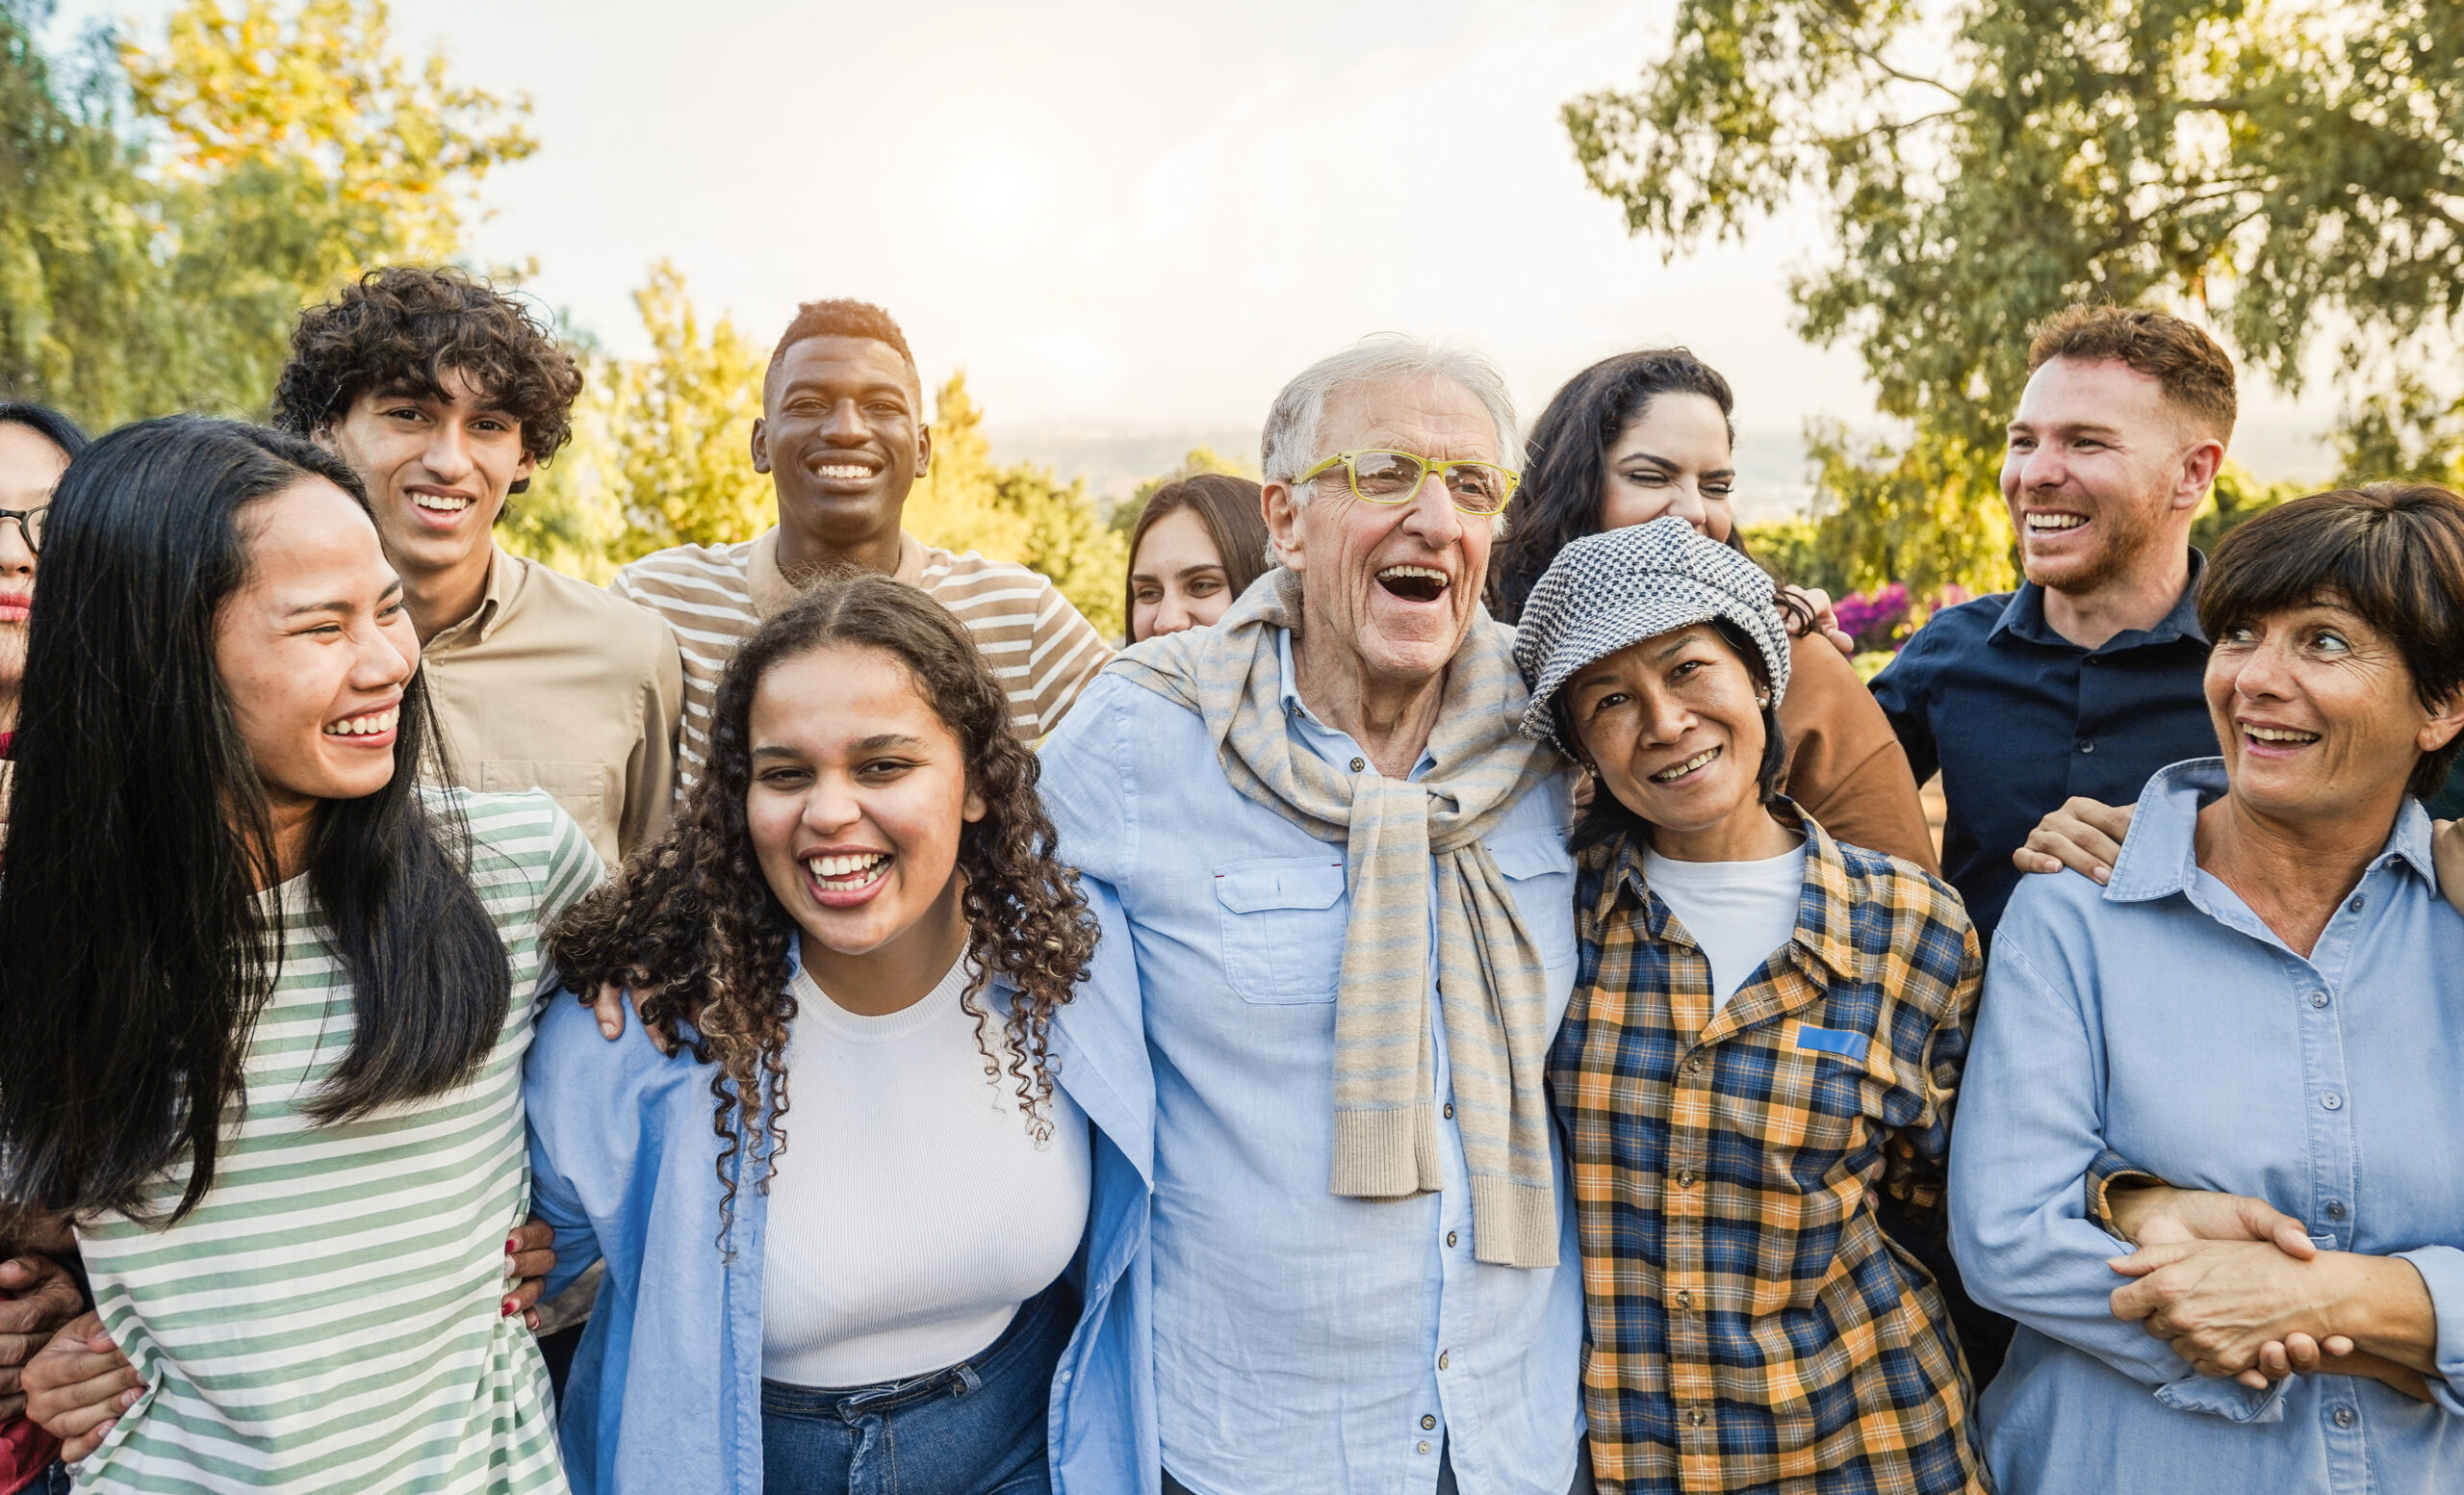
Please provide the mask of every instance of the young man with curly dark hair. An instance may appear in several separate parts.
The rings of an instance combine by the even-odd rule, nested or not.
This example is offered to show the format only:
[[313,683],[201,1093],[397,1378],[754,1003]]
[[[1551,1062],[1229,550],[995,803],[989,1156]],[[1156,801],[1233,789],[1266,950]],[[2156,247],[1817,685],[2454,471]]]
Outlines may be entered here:
[[391,267],[375,271],[301,317],[272,401],[275,423],[332,449],[363,477],[422,645],[424,669],[453,780],[475,790],[546,789],[576,817],[610,866],[661,833],[669,818],[683,682],[678,645],[664,623],[639,606],[498,547],[493,532],[508,503],[571,438],[571,411],[582,380],[573,358],[523,304],[451,269]]
[[673,628],[682,650],[689,708],[680,747],[679,792],[689,789],[707,755],[706,725],[719,680],[738,645],[819,578],[839,567],[886,573],[932,595],[965,625],[1011,699],[1013,730],[1030,740],[1047,734],[1112,653],[1105,641],[1048,580],[1023,566],[927,545],[902,528],[903,509],[911,486],[929,468],[933,449],[916,363],[900,327],[882,307],[854,299],[805,303],[780,339],[764,378],[763,412],[750,434],[754,466],[773,479],[780,523],[756,538],[724,547],[680,546],[639,559],[620,571],[610,589],[660,614]]

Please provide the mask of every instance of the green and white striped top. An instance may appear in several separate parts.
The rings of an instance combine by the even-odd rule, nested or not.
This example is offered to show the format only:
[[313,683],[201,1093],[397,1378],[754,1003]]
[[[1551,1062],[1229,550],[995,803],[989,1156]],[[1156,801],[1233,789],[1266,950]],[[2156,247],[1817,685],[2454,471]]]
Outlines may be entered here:
[[[564,1493],[548,1377],[534,1340],[520,1320],[500,1317],[506,1235],[526,1215],[528,1183],[522,1082],[545,925],[598,880],[601,863],[578,825],[544,793],[476,794],[450,790],[473,833],[472,877],[511,956],[514,996],[499,1044],[469,1085],[329,1127],[313,1126],[298,1109],[346,1055],[353,1034],[351,989],[302,878],[281,887],[286,939],[280,975],[245,1053],[245,1111],[225,1121],[215,1184],[194,1211],[166,1229],[109,1214],[82,1225],[79,1240],[105,1326],[148,1387],[74,1476],[80,1492],[452,1492],[456,1495]],[[153,1188],[158,1221],[178,1199],[188,1169],[180,1163]]]

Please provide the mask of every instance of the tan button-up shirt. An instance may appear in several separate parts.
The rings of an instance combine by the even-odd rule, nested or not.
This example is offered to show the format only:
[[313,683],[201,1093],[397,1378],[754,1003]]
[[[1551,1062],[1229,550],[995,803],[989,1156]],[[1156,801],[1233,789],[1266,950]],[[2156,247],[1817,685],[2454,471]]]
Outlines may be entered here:
[[499,551],[480,606],[471,616],[434,635],[423,649],[423,670],[443,739],[451,783],[483,792],[543,788],[575,817],[609,867],[663,832],[669,820],[683,687],[679,644],[664,622],[637,606],[535,562]]

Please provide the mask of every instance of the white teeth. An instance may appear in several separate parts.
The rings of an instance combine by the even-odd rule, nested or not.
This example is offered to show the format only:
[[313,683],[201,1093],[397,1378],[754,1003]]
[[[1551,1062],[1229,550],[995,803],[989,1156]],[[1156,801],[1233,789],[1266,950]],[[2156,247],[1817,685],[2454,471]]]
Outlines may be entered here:
[[804,863],[810,875],[821,881],[850,880],[860,883],[888,859],[887,854],[875,852],[859,854],[805,858]]
[[1382,569],[1377,575],[1381,578],[1422,578],[1445,583],[1450,580],[1446,572],[1432,568],[1408,565],[1397,565]]
[[326,735],[373,735],[393,730],[398,722],[398,708],[331,724],[323,729]]
[[1707,764],[1715,759],[1721,750],[1715,747],[1705,751],[1679,764],[1651,776],[1655,782],[1671,782]]
[[2273,742],[2305,743],[2319,740],[2319,734],[2292,730],[2247,726],[2243,729],[2250,736],[2261,741]]
[[2089,522],[2086,516],[2073,514],[2042,513],[2032,513],[2026,516],[2026,526],[2031,531],[2045,532],[2065,530],[2077,528]]
[[442,512],[459,512],[471,506],[473,500],[467,497],[451,497],[424,494],[412,495],[412,500],[416,506]]
[[863,465],[846,464],[817,466],[814,470],[819,477],[838,479],[862,479],[872,476],[874,470]]

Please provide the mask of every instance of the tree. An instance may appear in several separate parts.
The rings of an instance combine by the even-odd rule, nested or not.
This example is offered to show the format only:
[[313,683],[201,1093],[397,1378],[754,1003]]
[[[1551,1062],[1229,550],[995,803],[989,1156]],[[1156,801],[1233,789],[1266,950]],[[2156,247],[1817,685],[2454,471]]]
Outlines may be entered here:
[[1991,586],[2008,574],[1989,554],[2000,429],[2021,388],[2030,327],[2074,300],[2164,304],[2212,320],[2248,366],[2296,392],[2311,340],[2332,334],[2347,387],[2345,453],[2364,473],[2450,469],[2464,436],[2455,392],[2413,376],[2464,327],[2464,0],[2387,0],[2367,9],[2315,0],[1957,0],[1938,8],[1862,0],[1681,0],[1671,46],[1631,90],[1596,93],[1567,104],[1563,117],[1587,178],[1672,254],[1706,238],[1736,239],[1782,205],[1810,198],[1833,243],[1791,285],[1802,335],[1822,344],[1852,340],[1907,440],[1880,456],[1815,434],[1833,510],[1825,536],[1866,564],[1887,551],[1946,579]]
[[1177,467],[1141,481],[1130,499],[1115,505],[1108,521],[1109,528],[1126,537],[1134,531],[1146,503],[1158,490],[1172,482],[1202,474],[1221,474],[1255,478],[1259,474],[1253,464],[1224,457],[1206,445],[1202,444],[1189,450]]
[[251,416],[263,411],[298,309],[363,269],[393,260],[447,261],[459,251],[467,196],[493,167],[528,155],[534,144],[519,121],[529,106],[452,85],[441,52],[413,72],[394,52],[383,0],[305,0],[287,21],[265,0],[227,9],[218,0],[191,0],[171,13],[160,49],[99,36],[79,67],[64,75],[35,44],[48,0],[0,0],[0,378],[11,392],[63,405],[94,425],[193,407]]
[[603,418],[576,442],[574,483],[598,471],[611,487],[621,526],[614,542],[620,560],[679,544],[721,545],[750,538],[773,522],[769,480],[753,469],[750,448],[751,425],[760,414],[766,357],[723,315],[705,334],[680,271],[661,260],[632,297],[652,348],[647,358],[595,362],[590,372],[604,392]]

